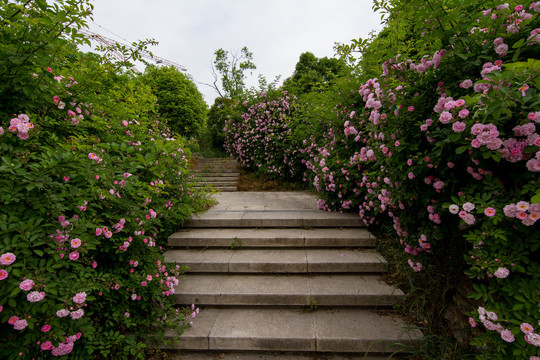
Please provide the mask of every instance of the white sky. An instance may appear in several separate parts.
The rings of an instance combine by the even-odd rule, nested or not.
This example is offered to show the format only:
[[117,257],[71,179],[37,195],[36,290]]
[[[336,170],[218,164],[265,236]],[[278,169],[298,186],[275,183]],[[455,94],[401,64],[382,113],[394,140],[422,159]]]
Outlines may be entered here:
[[[130,43],[137,40],[152,38],[158,41],[159,45],[150,49],[155,55],[182,65],[197,82],[213,83],[211,68],[214,58],[214,51],[220,48],[234,52],[246,45],[252,53],[257,70],[248,78],[248,86],[257,86],[257,74],[263,74],[270,83],[277,75],[281,75],[281,82],[292,74],[301,53],[309,51],[318,57],[334,57],[334,42],[350,43],[352,39],[366,38],[371,30],[381,30],[379,15],[372,12],[372,0],[94,0],[94,23],[89,22],[90,30],[119,41]],[[196,84],[210,107],[217,93],[208,86]]]

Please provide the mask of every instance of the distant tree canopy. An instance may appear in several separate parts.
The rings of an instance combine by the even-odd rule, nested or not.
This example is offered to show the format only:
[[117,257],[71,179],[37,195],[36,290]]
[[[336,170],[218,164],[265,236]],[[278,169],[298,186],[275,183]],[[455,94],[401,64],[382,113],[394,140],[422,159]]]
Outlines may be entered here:
[[284,89],[288,90],[297,95],[307,93],[313,90],[317,87],[321,85],[329,84],[345,69],[345,65],[338,59],[325,57],[323,58],[317,58],[312,52],[302,53],[296,66],[293,75],[285,80],[283,85]]
[[217,74],[214,73],[216,80],[213,86],[214,88],[222,98],[239,99],[246,93],[246,87],[245,82],[246,76],[245,72],[256,69],[256,66],[253,62],[253,53],[251,53],[247,47],[243,47],[240,53],[231,53],[221,48],[215,51],[214,70],[218,72],[221,76],[221,81],[223,92],[222,94],[217,84]]
[[185,75],[173,67],[164,67],[148,66],[141,77],[142,81],[150,86],[158,101],[160,116],[167,119],[170,129],[183,136],[190,137],[197,137],[201,134],[206,122],[206,118],[207,106],[201,94],[190,77]]

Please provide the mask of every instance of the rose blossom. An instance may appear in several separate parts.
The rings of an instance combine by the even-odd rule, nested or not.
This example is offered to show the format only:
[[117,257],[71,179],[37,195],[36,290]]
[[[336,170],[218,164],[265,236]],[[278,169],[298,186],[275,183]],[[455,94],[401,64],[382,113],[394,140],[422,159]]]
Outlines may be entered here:
[[22,319],[21,320],[17,320],[13,325],[15,330],[22,330],[28,326],[28,324],[26,320]]
[[507,277],[510,273],[511,272],[507,269],[503,267],[501,267],[497,269],[494,274],[497,278],[503,279]]
[[44,299],[45,297],[45,293],[43,292],[33,291],[27,294],[27,300],[30,302],[38,302]]
[[84,303],[85,299],[86,301],[86,296],[87,296],[85,292],[78,292],[73,298],[73,302],[80,304]]
[[453,214],[457,214],[459,211],[459,207],[457,206],[459,205],[453,204],[449,206],[449,211]]
[[8,266],[12,264],[16,259],[16,256],[12,253],[5,253],[0,256],[0,264]]
[[34,285],[35,285],[33,281],[29,279],[25,279],[27,280],[23,280],[19,285],[19,288],[24,291],[28,291],[31,290]]
[[82,243],[80,239],[76,238],[75,238],[71,240],[71,246],[72,248],[76,248],[80,247]]
[[73,320],[79,319],[84,315],[84,311],[82,309],[78,309],[80,310],[72,311],[70,315]]
[[70,314],[69,310],[65,309],[61,309],[56,312],[57,317],[63,318],[64,317],[68,316]]
[[493,217],[496,213],[496,211],[493,207],[489,207],[484,210],[484,214],[489,217]]

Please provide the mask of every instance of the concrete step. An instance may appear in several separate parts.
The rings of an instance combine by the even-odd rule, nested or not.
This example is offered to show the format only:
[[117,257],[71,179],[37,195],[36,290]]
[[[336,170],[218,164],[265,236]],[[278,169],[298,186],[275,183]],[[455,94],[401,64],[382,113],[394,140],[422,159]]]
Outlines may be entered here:
[[201,251],[187,250],[173,250],[165,253],[165,261],[184,265],[189,267],[189,273],[316,273],[374,273],[387,271],[387,264],[383,257],[373,250],[321,249],[242,249],[238,250],[224,249],[210,249]]
[[[216,186],[212,184],[208,184],[205,186],[210,186],[211,187],[215,190],[219,192],[235,192],[237,191],[237,187],[235,186]],[[194,188],[199,189],[203,188],[204,186],[194,186]]]
[[223,186],[236,186],[236,181],[224,180],[226,181],[205,181],[204,179],[201,181],[199,181],[199,184],[204,185]]
[[374,247],[376,238],[363,228],[346,228],[338,229],[334,228],[316,229],[256,229],[246,228],[242,229],[236,228],[227,229],[195,228],[193,229],[184,229],[176,232],[169,237],[168,244],[173,247],[209,247],[228,248],[235,247],[250,248],[254,247],[273,248],[308,247],[312,248],[329,247]]
[[318,210],[278,210],[274,211],[266,210],[259,211],[255,210],[220,210],[213,209],[203,214],[193,216],[186,226],[194,228],[212,228],[227,227],[231,228],[256,227],[272,227],[276,228],[299,227],[360,227],[365,225],[357,214],[343,214],[332,212],[326,212]]
[[260,351],[225,351],[221,350],[193,351],[189,351],[175,350],[174,352],[170,351],[167,355],[167,359],[172,360],[390,360],[388,359],[396,360],[400,358],[387,355],[374,355],[354,354],[348,353],[344,354],[307,352],[303,353],[296,352]]
[[206,275],[202,274],[192,274],[181,280],[175,290],[175,300],[177,304],[223,305],[278,306],[391,306],[403,298],[403,292],[381,281],[379,275],[291,275],[275,274],[271,275],[219,274]]
[[203,182],[218,183],[236,183],[237,179],[237,177],[212,177],[202,176],[201,179]]
[[214,167],[210,167],[202,168],[196,167],[192,170],[196,173],[220,173],[239,174],[237,168],[235,167],[222,168]]
[[[378,314],[368,309],[343,309],[307,311],[284,309],[225,309],[208,308],[201,310],[193,321],[193,325],[182,334],[180,343],[176,348],[191,350],[281,351],[294,351],[367,354],[391,354],[397,351],[405,351],[416,342],[421,340],[421,333],[417,330],[411,330],[398,318],[390,314]],[[173,331],[166,334],[166,336],[174,337]]]

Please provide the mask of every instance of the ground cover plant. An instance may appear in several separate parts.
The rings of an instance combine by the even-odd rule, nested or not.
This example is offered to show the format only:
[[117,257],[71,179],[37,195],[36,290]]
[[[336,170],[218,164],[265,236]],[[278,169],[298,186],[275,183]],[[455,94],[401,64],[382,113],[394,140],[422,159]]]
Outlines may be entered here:
[[[375,1],[375,8],[382,12],[386,27],[377,37],[337,48],[350,65],[350,72],[327,88],[300,95],[288,113],[268,108],[267,94],[250,104],[241,121],[232,119],[227,122],[227,150],[243,164],[277,176],[299,177],[312,184],[320,195],[319,208],[330,211],[357,211],[369,227],[389,227],[406,255],[405,259],[411,278],[428,279],[435,263],[454,264],[472,280],[472,290],[467,295],[478,303],[478,307],[461,309],[473,329],[476,357],[482,359],[516,358],[538,359],[540,342],[538,305],[540,301],[538,252],[539,248],[540,188],[537,175],[540,170],[540,99],[538,92],[540,85],[540,2],[526,1]],[[362,58],[355,60],[354,53],[362,51]]]
[[189,168],[189,152],[184,141],[167,128],[166,120],[158,117],[155,97],[148,87],[142,86],[124,66],[92,54],[82,54],[74,47],[85,40],[77,31],[91,14],[92,6],[86,1],[2,1],[0,8],[0,91],[2,98],[0,109],[0,329],[0,358],[5,359],[53,358],[67,355],[71,358],[144,358],[150,335],[160,338],[166,328],[184,327],[184,311],[174,307],[173,292],[183,268],[163,263],[162,255],[167,237],[191,214],[207,205],[204,195],[192,189]]

